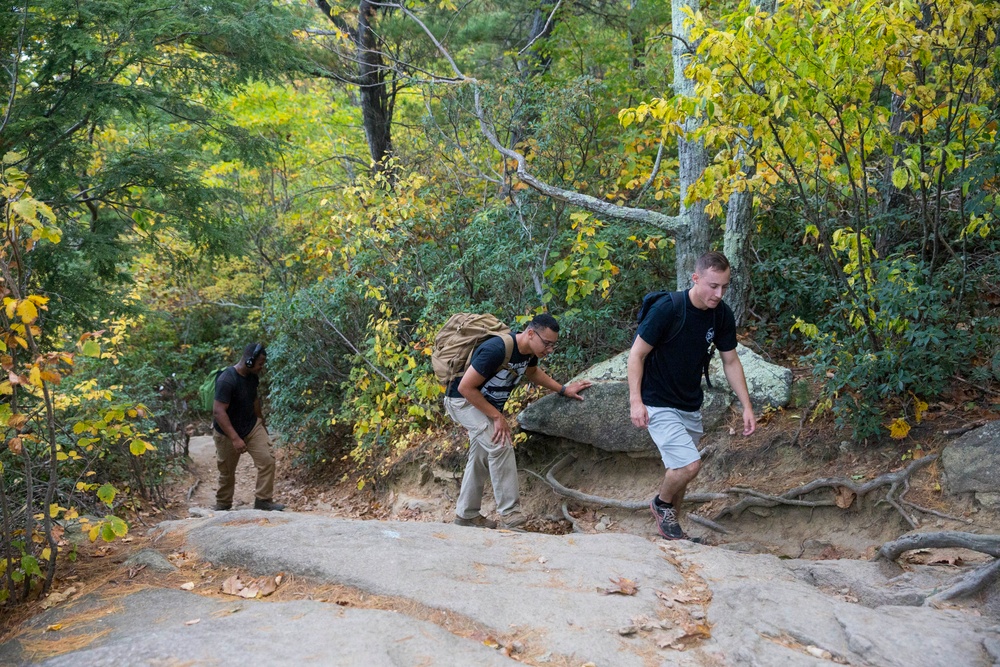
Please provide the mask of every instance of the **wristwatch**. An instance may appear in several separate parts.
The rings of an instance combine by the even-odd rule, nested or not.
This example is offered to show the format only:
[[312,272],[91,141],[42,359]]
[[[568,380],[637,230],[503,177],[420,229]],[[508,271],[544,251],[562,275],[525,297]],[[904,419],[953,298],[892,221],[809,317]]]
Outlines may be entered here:
[[559,396],[565,396],[566,385],[562,385],[558,393]]

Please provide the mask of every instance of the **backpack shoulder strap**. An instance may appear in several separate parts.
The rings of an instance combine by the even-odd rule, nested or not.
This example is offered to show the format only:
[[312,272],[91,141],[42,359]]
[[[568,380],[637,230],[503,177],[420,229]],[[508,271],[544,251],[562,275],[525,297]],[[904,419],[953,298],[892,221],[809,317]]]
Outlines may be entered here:
[[504,342],[505,350],[504,360],[500,368],[505,369],[509,367],[510,359],[511,359],[515,342],[513,333],[507,333],[500,336]]
[[686,305],[687,291],[673,291],[669,293],[673,310],[672,314],[673,318],[668,335],[664,343],[668,343],[679,335],[685,323],[686,315]]

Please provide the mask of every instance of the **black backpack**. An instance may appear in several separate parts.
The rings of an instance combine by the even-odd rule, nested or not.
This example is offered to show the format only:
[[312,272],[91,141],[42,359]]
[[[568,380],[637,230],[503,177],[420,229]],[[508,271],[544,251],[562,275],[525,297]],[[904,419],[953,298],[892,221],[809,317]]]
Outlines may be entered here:
[[[649,292],[643,299],[637,318],[637,323],[641,323],[651,309],[663,299],[669,296],[672,304],[672,312],[673,318],[666,339],[660,345],[669,343],[680,333],[684,325],[686,317],[686,307],[687,291],[664,291]],[[714,342],[707,345],[703,360],[703,374],[708,387],[713,389],[709,376],[709,365],[715,350]],[[713,314],[715,331],[718,332],[718,315],[719,307],[715,307]]]

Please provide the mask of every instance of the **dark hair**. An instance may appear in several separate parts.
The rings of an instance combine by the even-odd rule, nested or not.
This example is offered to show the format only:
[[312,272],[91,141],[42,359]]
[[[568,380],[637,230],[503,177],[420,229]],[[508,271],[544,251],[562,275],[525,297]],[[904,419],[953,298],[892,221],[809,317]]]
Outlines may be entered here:
[[260,355],[266,355],[266,347],[261,343],[257,342],[248,344],[244,349],[243,355],[243,359],[246,366],[252,366]]
[[533,318],[526,327],[537,331],[543,329],[548,329],[556,333],[559,333],[559,325],[556,319],[551,315],[547,313],[539,313],[533,317]]
[[730,268],[730,263],[728,259],[723,253],[716,251],[709,251],[700,256],[696,262],[695,271],[701,273],[709,269],[721,272]]

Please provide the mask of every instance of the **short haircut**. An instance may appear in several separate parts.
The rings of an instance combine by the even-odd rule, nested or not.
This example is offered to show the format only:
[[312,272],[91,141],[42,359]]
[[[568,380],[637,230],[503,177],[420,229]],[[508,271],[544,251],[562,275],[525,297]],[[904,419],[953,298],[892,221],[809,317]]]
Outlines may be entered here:
[[[254,354],[256,351],[258,356],[267,354],[265,346],[261,343],[256,342],[248,344],[244,349],[243,356],[243,361],[250,360],[255,361]],[[260,349],[258,350],[258,345]]]
[[539,313],[533,317],[527,326],[527,328],[535,330],[548,329],[556,333],[559,333],[559,325],[556,319],[548,313]]
[[716,251],[709,251],[700,256],[696,262],[695,271],[699,274],[709,269],[721,272],[730,268],[730,263],[728,259],[723,253]]

